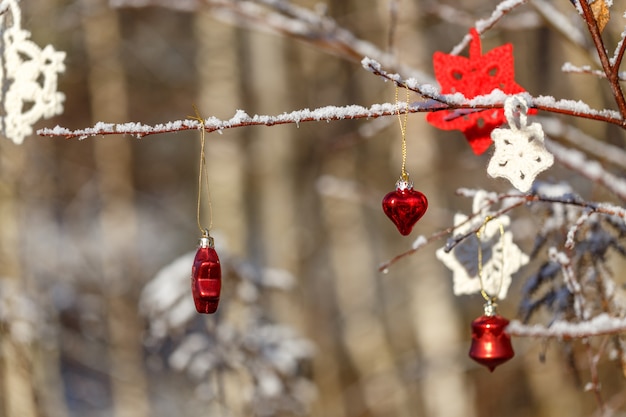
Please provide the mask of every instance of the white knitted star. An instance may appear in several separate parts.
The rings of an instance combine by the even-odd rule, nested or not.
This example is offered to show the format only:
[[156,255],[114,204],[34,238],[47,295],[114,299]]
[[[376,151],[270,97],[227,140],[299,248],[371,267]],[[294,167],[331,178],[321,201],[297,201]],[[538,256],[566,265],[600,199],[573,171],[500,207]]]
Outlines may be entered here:
[[[514,187],[522,192],[527,192],[538,174],[551,166],[554,160],[553,155],[546,150],[544,143],[544,135],[541,125],[537,123],[527,124],[527,113],[528,107],[524,99],[513,96],[506,99],[505,104],[505,115],[509,128],[500,128],[492,130],[491,137],[494,143],[495,150],[487,169],[488,174],[492,177],[503,177],[509,180]],[[519,128],[517,127],[514,113],[516,108],[519,108]]]
[[[523,266],[529,262],[529,258],[513,241],[513,235],[507,228],[510,223],[510,218],[504,214],[495,219],[490,221],[481,229],[481,237],[480,242],[482,253],[482,264],[481,269],[482,287],[489,296],[495,296],[500,299],[505,299],[512,280],[511,276]],[[478,261],[479,257],[478,250],[479,241],[476,235],[472,235],[464,240],[451,251],[446,253],[443,247],[436,252],[437,258],[453,271],[453,291],[455,295],[481,293],[481,280],[478,275],[479,267]],[[462,235],[480,226],[484,218],[475,217],[476,221],[467,221],[469,217],[459,213],[455,215],[454,222],[455,226],[459,225],[457,232]],[[485,196],[477,194],[474,201],[474,206],[480,206],[476,200]],[[501,235],[501,228],[505,232]]]
[[0,57],[0,79],[4,116],[0,118],[2,122],[2,133],[16,144],[22,143],[24,137],[32,133],[32,126],[42,117],[48,118],[61,113],[63,109],[64,94],[57,91],[57,75],[65,70],[64,61],[65,53],[56,51],[49,44],[43,50],[30,39],[30,32],[21,28],[21,11],[18,4],[18,0],[1,0],[0,5],[0,30],[2,34],[3,48]]

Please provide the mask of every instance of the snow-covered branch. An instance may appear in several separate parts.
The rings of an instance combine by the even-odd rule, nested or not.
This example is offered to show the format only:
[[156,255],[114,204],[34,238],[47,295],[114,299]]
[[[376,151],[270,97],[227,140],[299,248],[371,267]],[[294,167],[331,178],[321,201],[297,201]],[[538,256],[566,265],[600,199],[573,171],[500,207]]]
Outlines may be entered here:
[[[529,0],[507,0],[499,3],[492,13],[489,18],[479,20],[475,22],[475,27],[480,35],[490,29],[506,15],[517,7],[527,2]],[[458,55],[469,43],[471,39],[471,35],[467,34],[462,41],[452,49],[451,54],[454,55]]]
[[588,29],[593,41],[604,72],[609,82],[613,96],[622,116],[626,118],[626,99],[619,83],[619,76],[618,71],[624,51],[620,46],[613,63],[611,61],[606,50],[601,34],[601,30],[595,17],[590,4],[586,2],[579,2],[581,8],[582,8],[584,20],[587,22]]
[[513,319],[506,330],[511,336],[568,339],[581,338],[595,336],[617,334],[626,332],[626,318],[616,317],[612,317],[605,313],[596,316],[586,321],[577,322],[555,321],[548,327],[536,324],[532,325],[526,325],[519,321]]
[[[588,202],[568,194],[556,197],[539,194],[516,194],[504,193],[495,195],[490,204],[507,201],[503,207],[489,215],[494,219],[524,205],[536,203],[556,204],[583,208],[589,213],[598,213],[610,217],[616,217],[626,221],[626,209],[618,206],[605,203]],[[480,210],[469,215],[466,221],[436,232],[429,237],[419,236],[410,249],[395,256],[389,260],[380,264],[378,270],[382,272],[387,270],[394,264],[404,258],[413,254],[426,245],[450,235],[477,217],[483,215],[484,207]],[[462,234],[449,239],[445,247],[446,253],[452,250],[468,237],[475,235],[484,224],[480,223],[477,227],[472,228]],[[474,191],[463,189],[459,189],[456,194],[471,196]]]
[[155,6],[179,10],[192,11],[203,9],[209,10],[214,18],[232,25],[273,33],[303,41],[321,50],[346,59],[358,62],[365,56],[371,57],[396,71],[407,74],[429,84],[434,79],[429,75],[400,63],[393,54],[384,51],[374,44],[359,38],[347,29],[337,24],[335,20],[325,14],[325,8],[320,6],[313,10],[284,1],[278,0],[186,0],[181,2],[165,0],[109,0],[114,7],[148,7]]
[[[329,106],[318,108],[312,110],[304,109],[278,115],[257,115],[251,116],[239,109],[234,116],[226,121],[213,117],[207,118],[204,122],[204,127],[206,132],[222,131],[227,129],[250,126],[271,126],[283,124],[297,124],[315,121],[333,121],[351,119],[367,119],[407,112],[405,104],[399,106],[389,103],[376,104],[366,108],[358,105],[340,106]],[[189,119],[183,119],[155,125],[150,125],[132,122],[119,124],[99,122],[92,127],[74,130],[63,127],[45,128],[37,131],[38,135],[50,137],[59,137],[84,139],[88,137],[120,134],[133,136],[140,138],[151,135],[177,132],[189,130],[197,130],[201,128],[201,124],[197,120]],[[428,111],[429,106],[438,105],[437,103],[418,103],[411,105],[409,112]]]
[[602,165],[597,161],[588,159],[584,153],[577,150],[565,147],[553,141],[546,140],[547,147],[557,160],[563,165],[570,169],[603,186],[622,200],[626,202],[626,180],[611,173],[604,169]]
[[[442,104],[440,107],[431,106],[429,111],[433,111],[457,109],[484,109],[503,108],[506,94],[497,89],[489,94],[475,97],[469,100],[459,93],[444,95],[439,93],[437,88],[428,84],[421,84],[414,78],[404,79],[397,74],[387,73],[377,61],[366,58],[362,61],[363,67],[376,75],[393,82],[397,85],[415,92],[426,98],[434,100]],[[582,101],[566,100],[558,100],[553,97],[545,96],[532,97],[529,93],[524,95],[529,106],[538,110],[606,122],[617,125],[623,128],[626,127],[626,123],[618,111],[606,109],[598,110],[592,108]]]
[[[502,108],[508,95],[497,89],[489,94],[469,99],[459,93],[451,94],[441,94],[438,88],[430,84],[422,84],[415,78],[403,79],[397,74],[391,74],[382,69],[382,65],[374,60],[365,57],[362,62],[364,67],[376,75],[419,94],[429,101],[411,103],[408,108],[388,103],[377,104],[367,107],[357,105],[321,107],[313,110],[305,109],[279,115],[258,115],[250,116],[240,109],[231,119],[223,120],[212,117],[205,120],[205,132],[221,131],[232,128],[263,125],[270,126],[281,124],[296,124],[313,121],[330,121],[352,119],[375,118],[405,113],[426,112],[459,109],[481,110],[485,109]],[[117,124],[100,122],[92,127],[74,130],[63,127],[46,128],[36,131],[40,136],[74,138],[83,139],[92,136],[119,134],[125,134],[137,137],[197,129],[201,128],[199,122],[192,120],[178,120],[152,126],[136,122]],[[606,109],[600,110],[593,109],[583,102],[570,100],[557,100],[552,97],[541,96],[535,97],[525,94],[526,100],[530,106],[539,110],[602,121],[626,127],[626,123],[616,111]]]
[[547,135],[553,138],[557,138],[561,141],[565,141],[577,148],[582,150],[588,154],[596,157],[605,162],[613,164],[623,169],[626,169],[626,152],[621,148],[602,141],[590,136],[576,127],[565,123],[560,119],[553,117],[548,118],[544,117],[538,117],[537,120],[542,125],[543,129]]

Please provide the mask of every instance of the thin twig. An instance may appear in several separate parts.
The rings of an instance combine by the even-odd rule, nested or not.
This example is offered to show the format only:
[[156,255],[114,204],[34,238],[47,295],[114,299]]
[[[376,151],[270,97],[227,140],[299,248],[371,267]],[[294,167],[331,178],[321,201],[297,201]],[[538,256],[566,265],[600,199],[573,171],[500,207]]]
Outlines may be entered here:
[[626,41],[625,39],[626,35],[626,31],[622,32],[619,44],[617,51],[611,61],[613,68],[614,72],[618,72],[626,50]]
[[549,327],[543,325],[535,324],[528,325],[516,320],[511,321],[506,331],[512,336],[520,337],[549,338],[554,338],[562,340],[580,339],[586,337],[621,334],[626,332],[626,319],[617,317],[612,317],[605,313],[601,313],[587,321],[583,321],[574,323],[565,321],[553,321]]
[[583,11],[583,15],[595,46],[603,69],[609,81],[610,87],[617,105],[622,116],[622,118],[626,118],[626,100],[619,82],[618,67],[614,68],[610,61],[596,20],[590,5],[587,1],[579,1],[580,4]]
[[[381,65],[372,60],[364,59],[363,63],[364,67],[376,75],[393,82],[402,88],[406,88],[419,94],[424,97],[437,101],[443,105],[439,107],[432,107],[427,111],[438,111],[456,109],[495,109],[504,107],[504,100],[495,100],[499,90],[495,90],[490,94],[476,97],[470,100],[464,97],[459,93],[447,95],[440,94],[439,90],[430,85],[419,84],[413,79],[404,80],[397,74],[391,74],[381,69]],[[525,94],[526,99],[530,107],[540,110],[554,113],[606,122],[625,128],[626,124],[623,117],[617,112],[608,109],[598,110],[592,109],[584,103],[567,100],[557,100],[546,96],[535,97]]]
[[[541,195],[509,194],[499,194],[493,204],[504,200],[519,199],[517,202],[508,204],[502,209],[490,215],[494,219],[516,208],[528,203],[540,203],[560,204],[576,206],[586,209],[591,213],[598,213],[609,216],[616,216],[626,220],[626,210],[617,206],[601,203],[591,202],[575,199],[571,197],[562,197],[558,198]],[[425,243],[401,253],[395,256],[389,260],[380,264],[378,270],[381,272],[388,270],[391,266],[402,259],[415,253],[427,244],[440,239],[450,234],[482,213],[482,209],[472,214],[463,222],[434,233],[429,237],[425,239]],[[452,238],[446,243],[445,249],[446,253],[452,250],[465,239],[475,234],[482,225],[482,224],[463,234]]]
[[[475,27],[478,33],[482,34],[493,27],[497,23],[508,13],[515,9],[517,7],[527,2],[529,0],[513,0],[515,1],[500,2],[489,18],[479,20],[475,22]],[[452,49],[451,54],[454,55],[458,55],[469,43],[471,39],[471,35],[468,34],[463,38],[461,42]]]
[[604,415],[605,404],[601,394],[601,386],[598,369],[598,364],[600,357],[606,346],[608,338],[605,334],[598,352],[593,351],[589,338],[583,338],[583,344],[585,345],[588,359],[591,382],[589,383],[587,388],[592,391],[597,402],[600,415]]

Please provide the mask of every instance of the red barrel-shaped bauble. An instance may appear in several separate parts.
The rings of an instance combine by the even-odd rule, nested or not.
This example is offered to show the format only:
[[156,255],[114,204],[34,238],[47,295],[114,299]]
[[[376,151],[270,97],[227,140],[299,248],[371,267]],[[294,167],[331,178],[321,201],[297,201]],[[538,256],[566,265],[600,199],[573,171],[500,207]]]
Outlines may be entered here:
[[199,313],[210,314],[215,313],[218,307],[221,289],[221,267],[218,255],[214,248],[214,244],[213,240],[210,236],[201,238],[197,252],[193,262],[191,278],[191,287],[196,309]]
[[506,327],[510,321],[498,315],[484,315],[476,319],[472,323],[472,342],[469,355],[472,359],[488,368],[492,371],[498,366],[514,357],[514,353],[510,337],[505,331]]

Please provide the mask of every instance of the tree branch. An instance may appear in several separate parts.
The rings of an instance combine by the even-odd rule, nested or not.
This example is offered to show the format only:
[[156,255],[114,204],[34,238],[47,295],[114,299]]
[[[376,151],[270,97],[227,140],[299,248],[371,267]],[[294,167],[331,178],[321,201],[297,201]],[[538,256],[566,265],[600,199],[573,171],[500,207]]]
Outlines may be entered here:
[[[426,84],[419,84],[416,80],[411,78],[404,80],[397,74],[391,74],[383,70],[380,64],[375,61],[365,58],[362,62],[363,66],[374,74],[394,83],[400,87],[406,88],[419,94],[423,97],[437,101],[444,105],[437,108],[432,106],[429,111],[435,111],[457,109],[487,109],[502,108],[506,96],[501,90],[495,90],[490,94],[468,99],[459,93],[447,95],[442,95],[436,87]],[[626,128],[626,123],[619,112],[607,109],[599,110],[590,108],[587,104],[581,101],[565,100],[558,100],[546,96],[532,97],[529,93],[524,93],[528,106],[539,110],[576,117],[606,122]]]
[[605,313],[602,313],[589,320],[575,323],[564,321],[555,321],[548,327],[541,325],[526,325],[516,320],[511,321],[506,331],[512,336],[523,337],[552,338],[557,338],[563,340],[575,339],[587,337],[618,334],[626,332],[626,318],[612,317]]
[[[514,1],[500,2],[492,13],[489,18],[476,21],[474,26],[479,34],[483,34],[490,29],[496,24],[508,13],[517,7],[527,2],[529,0],[512,0]],[[471,40],[471,35],[467,34],[458,45],[453,48],[451,52],[452,55],[457,55],[468,45]]]
[[253,28],[260,31],[269,32],[293,38],[311,45],[321,50],[351,61],[358,62],[365,56],[369,56],[383,63],[387,67],[419,79],[423,82],[434,82],[432,76],[401,64],[393,54],[382,50],[374,44],[357,37],[349,30],[337,24],[335,20],[325,14],[283,1],[275,0],[259,0],[255,1],[237,0],[187,0],[183,1],[157,0],[110,0],[115,7],[144,7],[155,6],[179,10],[195,11],[203,8],[212,12],[213,17],[223,22],[248,29]]
[[[509,203],[503,208],[491,215],[494,219],[516,208],[528,203],[535,203],[539,202],[544,203],[569,205],[576,206],[587,209],[591,213],[597,213],[609,216],[616,216],[626,220],[626,209],[606,203],[589,202],[573,198],[569,196],[557,197],[550,197],[542,195],[512,194],[498,194],[497,198],[492,204],[505,200],[513,200],[517,199],[518,201]],[[428,244],[445,236],[451,234],[456,230],[482,213],[480,209],[478,212],[470,214],[464,222],[434,233],[428,238],[420,236],[412,248],[399,254],[387,261],[379,265],[378,270],[382,272],[386,271],[394,264],[405,257],[413,254]],[[445,246],[446,253],[450,251],[468,237],[474,235],[482,226],[482,224],[477,227],[461,235],[449,239]]]
[[[356,105],[342,106],[328,106],[311,110],[305,109],[274,116],[266,115],[250,116],[240,109],[230,120],[222,120],[212,117],[205,121],[205,132],[211,132],[240,127],[265,125],[270,126],[281,124],[296,124],[313,121],[331,121],[351,119],[374,118],[409,113],[462,109],[477,111],[488,109],[503,108],[507,95],[498,89],[488,94],[469,99],[459,93],[443,95],[437,87],[427,84],[421,84],[414,78],[404,80],[397,74],[390,74],[381,69],[379,62],[364,57],[362,63],[365,68],[380,77],[417,93],[430,101],[412,103],[408,108],[388,103],[372,105],[368,108]],[[139,123],[129,123],[117,124],[100,122],[92,127],[74,130],[63,127],[45,128],[37,131],[37,135],[51,137],[80,138],[118,134],[126,134],[140,138],[151,135],[197,129],[201,127],[199,122],[192,120],[178,120],[152,126]],[[594,110],[581,101],[561,100],[543,96],[533,97],[526,93],[525,97],[530,107],[549,112],[607,122],[625,128],[626,124],[619,114],[612,110]],[[465,113],[458,113],[460,117]]]
[[[586,22],[600,60],[604,72],[608,80],[615,100],[623,119],[626,118],[626,101],[619,81],[618,66],[614,67],[611,63],[606,50],[604,44],[597,22],[590,5],[586,0],[581,0],[579,2],[583,12],[584,19]],[[621,53],[623,56],[623,51]]]

